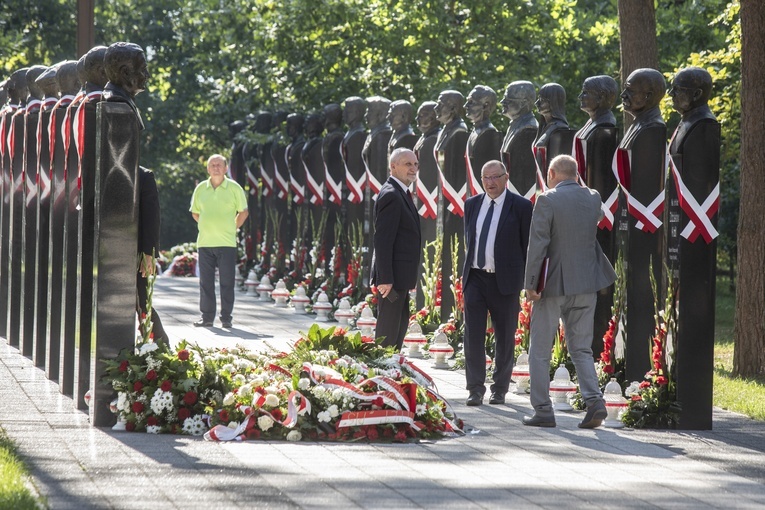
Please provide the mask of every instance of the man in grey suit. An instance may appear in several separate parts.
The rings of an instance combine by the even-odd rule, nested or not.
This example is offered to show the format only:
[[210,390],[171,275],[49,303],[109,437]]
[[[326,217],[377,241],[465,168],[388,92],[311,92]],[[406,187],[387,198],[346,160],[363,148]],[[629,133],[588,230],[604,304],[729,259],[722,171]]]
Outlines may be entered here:
[[[600,425],[607,415],[603,397],[594,367],[592,352],[593,322],[597,291],[612,284],[617,279],[613,268],[603,253],[596,238],[597,225],[601,218],[601,200],[598,192],[577,184],[577,165],[575,159],[567,155],[560,155],[551,161],[547,175],[548,191],[538,197],[533,211],[526,264],[525,283],[527,298],[533,301],[529,355],[531,395],[530,400],[535,412],[533,416],[522,418],[525,426],[555,427],[556,422],[549,393],[551,348],[559,318],[563,319],[567,345],[576,369],[580,390],[587,405],[587,412],[579,428],[594,428]],[[541,270],[547,258],[546,270]]]

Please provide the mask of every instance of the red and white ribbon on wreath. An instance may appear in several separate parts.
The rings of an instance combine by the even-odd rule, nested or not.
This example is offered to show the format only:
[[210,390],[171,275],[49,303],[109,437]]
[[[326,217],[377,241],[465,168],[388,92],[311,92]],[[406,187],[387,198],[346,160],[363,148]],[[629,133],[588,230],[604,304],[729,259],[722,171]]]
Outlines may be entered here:
[[469,184],[471,195],[472,196],[478,195],[484,191],[479,181],[475,176],[469,156],[469,152],[470,140],[468,139],[464,157],[465,158],[467,174],[467,183]]
[[303,165],[306,177],[306,183],[309,190],[311,194],[309,201],[311,204],[320,206],[323,205],[324,185],[316,182],[308,168],[303,161]]
[[349,427],[399,423],[404,423],[409,425],[415,430],[419,431],[422,428],[414,420],[414,413],[400,410],[372,410],[370,411],[349,411],[342,414],[340,420],[337,425],[337,428],[345,428]]
[[449,204],[447,208],[448,211],[460,217],[464,217],[464,205],[466,197],[466,184],[463,185],[458,193],[446,178],[440,165],[438,162],[438,155],[436,150],[434,148],[434,156],[437,162],[437,166],[441,182],[442,194]]
[[422,204],[418,211],[421,216],[427,219],[437,219],[437,200],[438,190],[437,186],[431,193],[419,178],[416,182],[416,193],[418,198]]
[[[402,409],[402,405],[398,401],[397,395],[390,391],[365,392],[361,389],[368,380],[364,381],[358,385],[351,384],[340,378],[328,378],[316,386],[331,390],[339,390],[346,395],[361,401],[370,402],[381,400],[382,404],[397,410]],[[408,410],[408,405],[404,408]]]
[[[326,366],[314,365],[309,362],[304,362],[302,366],[302,371],[306,372],[310,380],[315,384],[321,383],[326,378],[330,378],[342,380],[343,378],[342,374],[331,368]],[[316,372],[321,372],[321,376]]]
[[0,157],[4,157],[6,149],[5,143],[3,143],[6,138],[6,118],[9,117],[9,112],[12,111],[10,105],[5,106],[0,108]]
[[428,374],[418,367],[411,361],[401,354],[394,354],[391,360],[406,370],[409,371],[411,376],[415,379],[418,384],[427,388],[435,388],[435,383],[433,380]]
[[342,189],[341,182],[336,182],[332,177],[328,168],[327,168],[326,163],[324,164],[325,174],[325,182],[327,186],[328,192],[328,201],[338,206],[342,204]]
[[719,180],[712,191],[700,205],[686,185],[672,158],[668,154],[667,157],[669,161],[677,192],[679,204],[681,208],[689,218],[689,222],[680,234],[690,242],[694,242],[700,234],[708,245],[720,234],[710,220],[717,212],[719,208],[720,188]]
[[[385,376],[375,376],[359,383],[358,387],[362,388],[367,386],[374,385],[382,388],[393,394],[393,395],[400,404],[401,407],[406,410],[411,410],[408,398],[406,392],[399,383]],[[398,406],[390,406],[394,408]]]
[[376,200],[382,185],[376,178],[371,171],[365,160],[366,176],[366,180],[368,185],[372,192],[372,200]]
[[648,206],[644,205],[630,194],[624,181],[631,178],[631,150],[625,149],[617,148],[613,158],[612,169],[619,185],[627,199],[628,210],[631,215],[638,220],[635,227],[645,232],[654,233],[663,224],[659,217],[663,213],[665,195],[663,189]]

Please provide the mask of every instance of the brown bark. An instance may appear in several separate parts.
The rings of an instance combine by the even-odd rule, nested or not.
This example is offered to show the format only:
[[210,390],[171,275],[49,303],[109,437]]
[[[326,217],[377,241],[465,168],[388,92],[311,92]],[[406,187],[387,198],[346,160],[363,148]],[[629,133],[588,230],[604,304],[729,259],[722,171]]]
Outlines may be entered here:
[[765,4],[760,0],[740,0],[740,14],[742,33],[741,70],[742,77],[741,98],[741,140],[740,205],[738,231],[738,283],[736,295],[736,312],[734,328],[734,374],[744,377],[765,373],[765,142],[765,78],[761,72],[765,67],[765,33],[762,29],[765,23]]
[[[621,64],[620,71],[622,87],[630,73],[637,69],[644,68],[658,69],[658,53],[656,35],[656,25],[654,0],[618,0],[618,12],[620,35],[620,50]],[[632,117],[624,113],[624,131],[632,124]]]

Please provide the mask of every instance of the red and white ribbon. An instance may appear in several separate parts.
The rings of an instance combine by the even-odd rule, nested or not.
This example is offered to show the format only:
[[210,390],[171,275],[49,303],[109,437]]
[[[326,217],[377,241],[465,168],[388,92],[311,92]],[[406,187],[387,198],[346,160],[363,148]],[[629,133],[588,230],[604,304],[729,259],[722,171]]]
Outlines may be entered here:
[[442,192],[444,197],[449,204],[447,208],[448,211],[460,217],[464,217],[464,205],[466,197],[466,191],[467,185],[464,184],[458,193],[446,178],[442,168],[442,159],[439,161],[439,153],[434,148],[434,156],[436,160],[440,178]]
[[376,200],[382,185],[379,180],[375,177],[369,168],[365,160],[366,176],[366,180],[368,185],[372,192],[372,200]]
[[654,233],[663,224],[659,217],[663,213],[665,195],[663,189],[648,206],[644,205],[630,194],[628,187],[631,180],[631,161],[632,155],[631,150],[625,149],[617,148],[613,158],[612,168],[620,187],[624,193],[627,199],[628,210],[631,215],[638,220],[635,227],[645,232]]
[[404,423],[409,425],[416,430],[420,430],[419,425],[415,426],[414,413],[400,410],[372,410],[368,411],[344,412],[341,416],[341,418],[337,425],[337,428],[345,428],[349,427],[399,423]]
[[430,219],[437,219],[437,207],[438,187],[434,188],[431,193],[419,178],[416,182],[416,192],[418,198],[422,204],[418,211],[423,218]]
[[712,191],[700,205],[686,185],[672,158],[667,155],[677,190],[679,205],[688,217],[690,221],[680,234],[690,242],[694,242],[700,234],[706,243],[709,244],[720,235],[710,220],[716,214],[719,208],[720,188],[719,180]]
[[479,181],[475,176],[470,159],[469,155],[470,140],[468,139],[467,145],[465,151],[465,155],[464,155],[466,164],[467,176],[466,182],[469,184],[471,196],[474,196],[483,192],[484,191]]
[[328,201],[338,206],[342,204],[342,189],[341,182],[336,182],[333,178],[329,171],[325,163],[324,167],[325,169],[325,182],[327,186],[328,194]]
[[323,184],[319,184],[314,178],[305,163],[303,161],[303,165],[306,177],[306,183],[311,195],[309,200],[311,204],[320,206],[323,205],[324,188]]

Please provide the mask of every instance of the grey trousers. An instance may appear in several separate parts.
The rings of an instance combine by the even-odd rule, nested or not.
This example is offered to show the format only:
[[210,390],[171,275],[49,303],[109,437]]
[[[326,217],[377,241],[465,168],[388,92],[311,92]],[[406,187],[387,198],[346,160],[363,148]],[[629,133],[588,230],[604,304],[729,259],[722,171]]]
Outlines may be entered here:
[[237,251],[235,247],[212,247],[198,249],[198,260],[200,279],[200,309],[203,321],[212,322],[216,314],[215,275],[215,269],[218,267],[221,305],[220,314],[221,322],[231,322],[235,295],[235,275]]
[[551,350],[559,319],[563,319],[566,343],[570,355],[575,366],[580,390],[588,407],[599,402],[603,402],[603,396],[599,386],[592,355],[593,323],[597,294],[592,293],[578,295],[543,298],[533,304],[530,339],[529,356],[530,384],[531,389],[530,400],[536,414],[542,417],[550,417],[554,414],[551,400],[549,395]]

